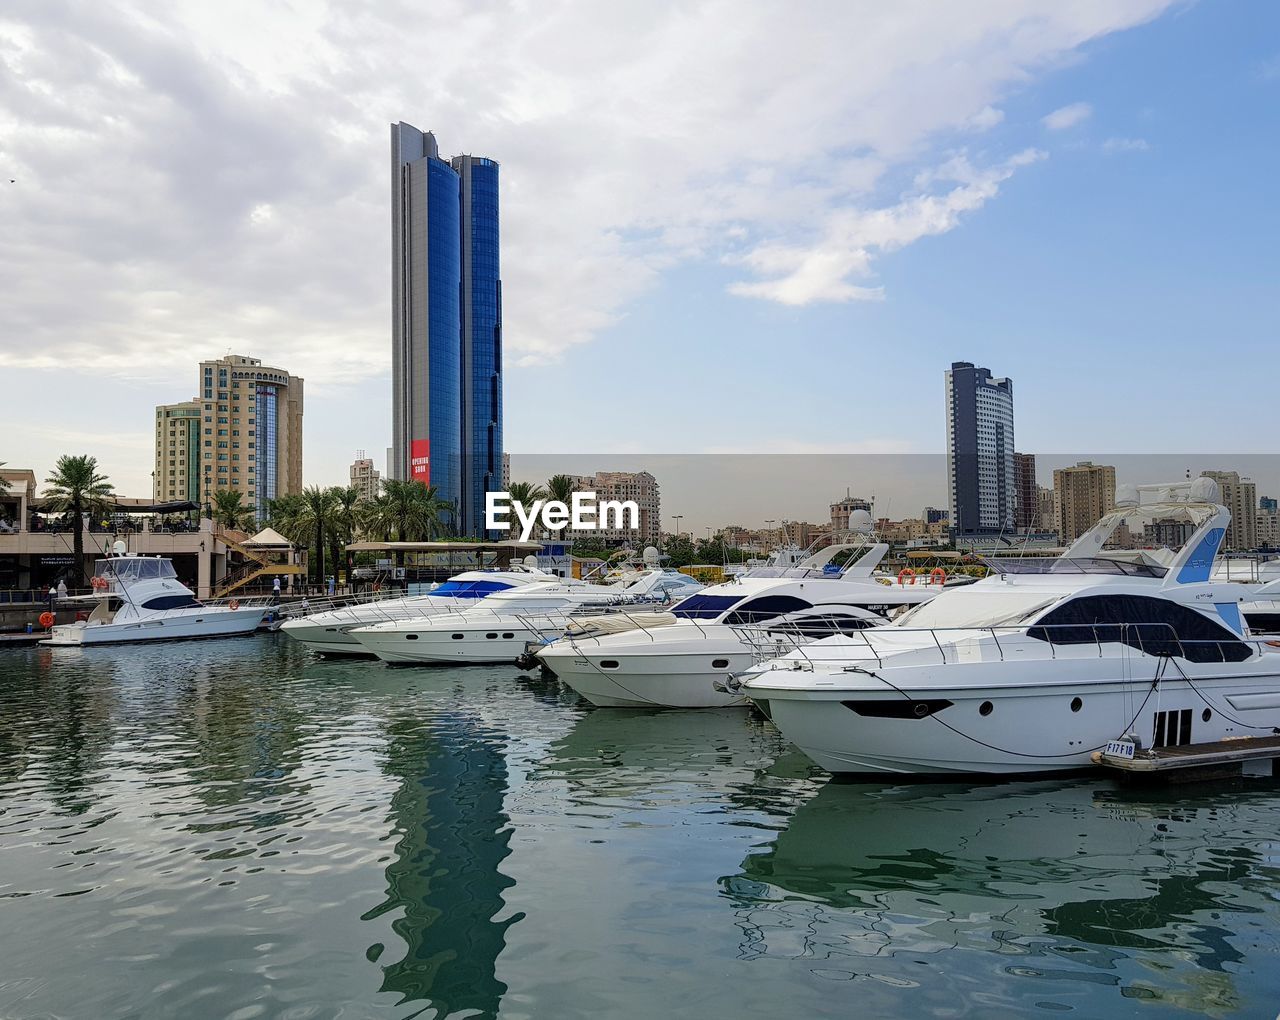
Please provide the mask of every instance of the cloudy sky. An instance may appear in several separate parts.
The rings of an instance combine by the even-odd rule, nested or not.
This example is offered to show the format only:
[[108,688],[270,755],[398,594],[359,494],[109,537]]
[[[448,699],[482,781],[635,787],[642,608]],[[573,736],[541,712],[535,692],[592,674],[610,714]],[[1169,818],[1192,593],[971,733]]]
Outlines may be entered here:
[[306,481],[339,482],[357,447],[380,454],[389,442],[389,121],[435,130],[443,153],[475,152],[501,161],[508,448],[519,453],[941,451],[943,442],[942,372],[952,359],[974,360],[1014,379],[1019,447],[1031,450],[1266,452],[1275,449],[1275,366],[1280,104],[1280,7],[1259,0],[1228,5],[1147,0],[945,3],[584,2],[107,4],[9,0],[0,22],[0,459],[45,474],[59,452],[94,452],[124,492],[149,491],[152,405],[193,396],[199,358],[245,352],[307,377]]

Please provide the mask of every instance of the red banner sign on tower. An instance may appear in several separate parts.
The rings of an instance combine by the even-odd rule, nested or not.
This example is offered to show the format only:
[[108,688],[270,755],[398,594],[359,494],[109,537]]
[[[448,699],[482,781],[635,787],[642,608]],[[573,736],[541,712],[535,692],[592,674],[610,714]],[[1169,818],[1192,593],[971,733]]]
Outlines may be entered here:
[[430,466],[429,449],[430,443],[429,439],[412,439],[411,445],[410,478],[426,485],[430,485]]

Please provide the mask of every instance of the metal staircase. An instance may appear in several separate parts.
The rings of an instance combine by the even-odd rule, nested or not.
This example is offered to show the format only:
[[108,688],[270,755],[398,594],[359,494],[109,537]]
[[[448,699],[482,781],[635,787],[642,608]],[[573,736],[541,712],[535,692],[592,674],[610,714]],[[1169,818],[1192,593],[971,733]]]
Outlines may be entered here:
[[213,590],[215,599],[222,599],[243,588],[254,580],[269,576],[303,575],[305,569],[302,565],[289,563],[278,563],[271,560],[269,554],[245,545],[250,536],[243,532],[225,529],[215,532],[215,538],[244,557],[247,562],[239,568],[223,577]]

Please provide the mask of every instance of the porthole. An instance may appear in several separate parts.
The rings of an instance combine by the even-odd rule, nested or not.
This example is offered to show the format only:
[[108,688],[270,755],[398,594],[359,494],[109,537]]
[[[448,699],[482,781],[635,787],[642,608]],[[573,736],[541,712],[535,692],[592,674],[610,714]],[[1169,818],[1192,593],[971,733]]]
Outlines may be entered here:
[[912,704],[912,713],[918,718],[922,718],[926,716],[930,713],[930,708],[928,704],[923,702],[917,702]]
[[501,637],[508,640],[514,638],[513,632],[504,632]]
[[1081,697],[1074,697],[1071,703],[1071,710],[1073,713],[1081,710],[1083,703]]
[[496,632],[490,632],[485,635],[486,639],[497,639],[498,636]]
[[993,711],[994,707],[992,702],[988,701],[984,701],[979,708],[980,715],[985,716],[989,716]]
[[410,633],[405,635],[406,640],[418,640],[420,636],[415,633]]
[[601,660],[599,664],[602,669],[616,669],[620,663],[616,660],[606,659],[605,660]]
[[1212,718],[1212,710],[1206,707],[1202,713],[1202,721],[1207,722]]
[[461,633],[454,633],[450,636],[454,640],[463,640],[465,637],[465,635]]
[[729,660],[724,658],[720,658],[712,660],[712,668],[717,669],[724,669],[729,667]]

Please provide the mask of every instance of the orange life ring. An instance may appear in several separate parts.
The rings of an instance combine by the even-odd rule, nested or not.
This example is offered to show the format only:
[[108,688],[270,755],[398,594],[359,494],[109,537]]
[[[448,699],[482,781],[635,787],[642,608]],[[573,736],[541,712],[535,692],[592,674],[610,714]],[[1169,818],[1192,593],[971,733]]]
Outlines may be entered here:
[[106,578],[99,576],[95,576],[91,579],[90,584],[91,588],[95,590],[104,590],[109,587],[109,583]]
[[915,584],[916,573],[912,568],[904,567],[899,572],[897,577],[899,585],[911,584]]
[[240,604],[238,599],[233,599],[229,600],[228,606],[230,610],[234,611],[238,610]]
[[945,569],[941,567],[935,567],[930,572],[930,584],[936,583],[940,585],[945,585],[947,579],[947,575]]
[[47,611],[41,613],[38,619],[39,625],[45,629],[50,629],[54,624],[56,620],[54,613]]

